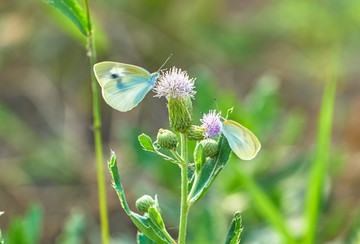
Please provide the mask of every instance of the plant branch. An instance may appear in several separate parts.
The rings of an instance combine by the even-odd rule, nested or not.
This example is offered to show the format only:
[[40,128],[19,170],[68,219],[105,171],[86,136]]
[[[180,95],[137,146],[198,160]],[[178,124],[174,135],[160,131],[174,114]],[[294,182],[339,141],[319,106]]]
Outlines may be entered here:
[[100,219],[102,238],[102,244],[109,244],[110,240],[108,221],[107,201],[106,190],[106,186],[104,174],[103,161],[102,139],[101,130],[101,113],[100,108],[99,89],[92,68],[96,62],[96,53],[95,46],[93,38],[93,31],[91,25],[90,15],[89,12],[88,2],[89,1],[85,0],[85,4],[89,27],[90,33],[87,37],[87,52],[90,61],[91,83],[93,102],[93,123],[94,135],[95,147],[96,159],[97,173],[98,191],[100,214]]

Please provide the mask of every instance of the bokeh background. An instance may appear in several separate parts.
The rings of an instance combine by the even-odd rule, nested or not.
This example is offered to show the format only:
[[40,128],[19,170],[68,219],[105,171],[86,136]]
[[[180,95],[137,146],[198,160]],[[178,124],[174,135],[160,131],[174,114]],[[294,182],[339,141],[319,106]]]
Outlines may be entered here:
[[[358,214],[360,174],[360,54],[360,5],[357,0],[324,0],[320,1],[274,0],[270,1],[254,0],[191,0],[176,1],[154,0],[106,0],[90,2],[91,13],[94,20],[98,61],[109,60],[139,65],[150,71],[156,71],[169,55],[174,54],[165,67],[175,66],[187,70],[191,77],[196,77],[197,92],[194,103],[194,123],[199,124],[203,113],[216,108],[214,97],[224,116],[227,109],[234,106],[234,111],[230,117],[251,129],[262,142],[262,149],[253,161],[242,161],[233,155],[228,165],[220,174],[209,193],[190,209],[188,243],[223,243],[228,226],[235,211],[242,210],[244,228],[241,243],[284,243],[281,235],[262,215],[245,186],[246,177],[252,177],[284,216],[290,229],[300,237],[305,229],[303,220],[305,192],[308,186],[309,169],[316,153],[317,125],[327,73],[338,70],[331,145],[317,233],[317,243],[351,243],[360,223]],[[92,127],[90,76],[89,64],[85,49],[86,41],[72,23],[58,12],[41,1],[14,0],[0,1],[0,210],[6,213],[0,217],[0,229],[9,237],[14,237],[9,243],[27,243],[16,239],[23,227],[30,223],[35,233],[39,233],[40,243],[100,243],[96,174]],[[127,113],[116,112],[102,101],[103,132],[105,159],[110,158],[110,148],[116,152],[126,195],[132,209],[137,198],[145,194],[158,195],[167,227],[173,236],[177,236],[179,205],[179,168],[141,149],[136,137],[143,132],[155,138],[158,128],[169,128],[165,99],[154,98],[151,91],[138,107]],[[112,243],[135,243],[136,229],[121,207],[106,169],[107,193]]]

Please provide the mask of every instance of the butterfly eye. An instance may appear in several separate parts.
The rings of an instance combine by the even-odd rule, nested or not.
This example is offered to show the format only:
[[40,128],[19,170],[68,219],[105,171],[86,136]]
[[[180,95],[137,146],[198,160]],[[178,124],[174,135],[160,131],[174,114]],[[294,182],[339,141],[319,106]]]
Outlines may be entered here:
[[111,74],[111,77],[114,79],[118,78],[120,76],[116,74]]

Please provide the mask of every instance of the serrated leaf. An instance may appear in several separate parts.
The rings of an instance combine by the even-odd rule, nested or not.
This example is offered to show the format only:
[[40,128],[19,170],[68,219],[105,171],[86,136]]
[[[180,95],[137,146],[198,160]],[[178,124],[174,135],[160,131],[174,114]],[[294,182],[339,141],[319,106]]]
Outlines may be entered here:
[[230,225],[227,236],[225,242],[225,244],[239,244],[240,242],[240,235],[243,229],[242,226],[242,221],[241,217],[240,212],[236,212]]
[[113,180],[113,184],[121,203],[121,205],[125,211],[129,216],[140,231],[148,237],[155,242],[159,244],[171,244],[175,243],[175,242],[166,231],[165,227],[159,212],[157,208],[158,208],[158,204],[153,207],[149,209],[149,214],[146,213],[144,216],[138,214],[131,211],[127,203],[124,192],[121,182],[120,177],[117,166],[116,157],[115,153],[112,153],[111,159],[108,164]]
[[147,135],[143,133],[144,134],[139,135],[138,138],[139,141],[144,150],[154,152],[156,152],[155,147],[154,149],[153,144],[151,138]]
[[203,196],[204,196],[212,184],[223,167],[225,167],[228,161],[230,156],[231,150],[227,141],[222,133],[218,142],[218,152],[215,158],[208,158],[198,174],[195,175],[194,183],[190,192],[191,195],[188,196],[188,199],[193,203],[198,200]]
[[121,182],[120,177],[117,166],[117,161],[116,156],[114,152],[112,152],[111,158],[109,162],[108,161],[108,166],[113,179],[113,186],[115,189],[119,197],[121,205],[125,211],[128,215],[131,214],[131,211],[129,207],[125,198],[124,191]]
[[137,243],[140,244],[157,244],[149,238],[147,236],[140,232],[138,232],[137,237]]
[[74,0],[45,0],[46,3],[52,6],[62,13],[65,16],[72,21],[85,36],[89,35],[91,31],[91,27],[89,23],[88,24],[88,19],[86,14],[79,4]]

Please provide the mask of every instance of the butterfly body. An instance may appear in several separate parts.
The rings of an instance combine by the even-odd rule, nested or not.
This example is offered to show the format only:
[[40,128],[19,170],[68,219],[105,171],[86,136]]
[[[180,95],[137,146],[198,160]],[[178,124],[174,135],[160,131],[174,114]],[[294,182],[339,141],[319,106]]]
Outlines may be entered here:
[[240,124],[232,120],[225,120],[222,124],[222,131],[224,135],[228,141],[229,145],[234,153],[241,159],[246,160],[250,160],[254,158],[257,154],[261,147],[260,143],[256,136],[249,130]]
[[151,74],[146,70],[138,66],[128,64],[106,61],[94,64],[94,69],[95,75],[102,89],[102,94],[105,101],[113,108],[123,112],[128,111],[137,106],[143,99],[148,92],[153,89],[160,74],[157,72]]

